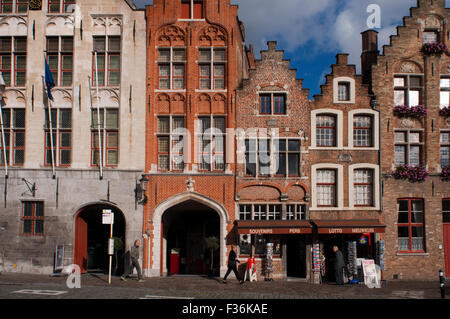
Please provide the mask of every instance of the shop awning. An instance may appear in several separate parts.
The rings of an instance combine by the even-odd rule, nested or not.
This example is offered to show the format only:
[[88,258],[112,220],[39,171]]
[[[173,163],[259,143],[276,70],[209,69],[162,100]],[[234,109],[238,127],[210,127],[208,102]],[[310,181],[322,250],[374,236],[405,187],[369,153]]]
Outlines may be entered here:
[[386,226],[382,224],[377,220],[311,220],[312,224],[317,226],[318,234],[352,234],[375,233],[384,233]]
[[238,221],[238,234],[259,234],[263,235],[265,234],[269,235],[274,234],[312,234],[312,227],[309,221],[305,220],[301,221],[281,220],[274,220],[270,221]]

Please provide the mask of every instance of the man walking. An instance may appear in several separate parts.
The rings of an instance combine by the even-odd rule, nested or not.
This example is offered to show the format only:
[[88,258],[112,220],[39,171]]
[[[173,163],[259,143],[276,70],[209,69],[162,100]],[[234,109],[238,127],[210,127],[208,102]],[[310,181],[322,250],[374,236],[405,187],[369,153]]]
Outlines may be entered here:
[[343,285],[344,283],[344,279],[343,272],[345,265],[344,259],[342,253],[337,246],[333,246],[333,251],[335,252],[334,265],[335,274],[336,282],[337,285]]
[[223,279],[223,283],[226,283],[226,280],[229,274],[233,271],[236,277],[240,282],[242,285],[244,282],[244,281],[239,279],[239,275],[238,275],[236,263],[240,263],[240,261],[235,257],[237,257],[235,251],[234,252],[234,247],[232,244],[228,259],[228,269]]
[[131,262],[131,268],[130,266],[128,272],[123,274],[120,278],[124,281],[126,281],[126,277],[128,277],[133,271],[135,267],[137,272],[139,282],[143,282],[140,265],[139,264],[139,253],[140,241],[136,240],[130,252]]

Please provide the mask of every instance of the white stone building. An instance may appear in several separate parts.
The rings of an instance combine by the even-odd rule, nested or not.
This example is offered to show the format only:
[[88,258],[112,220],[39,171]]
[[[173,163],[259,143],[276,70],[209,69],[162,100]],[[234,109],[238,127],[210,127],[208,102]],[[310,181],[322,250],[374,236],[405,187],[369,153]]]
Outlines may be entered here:
[[[106,270],[106,245],[109,235],[109,227],[101,224],[102,209],[110,209],[115,213],[114,236],[124,240],[126,249],[142,236],[142,205],[138,204],[141,199],[135,192],[145,166],[146,50],[146,33],[145,12],[136,8],[130,0],[53,0],[31,1],[13,0],[12,5],[0,2],[0,70],[6,83],[4,95],[3,114],[5,144],[1,143],[0,190],[0,262],[5,271],[53,273],[56,246],[64,245],[64,265],[79,264],[82,270]],[[44,91],[44,74],[46,57],[56,85],[51,91],[54,99],[49,117],[47,100]],[[6,151],[7,168],[4,157]]]

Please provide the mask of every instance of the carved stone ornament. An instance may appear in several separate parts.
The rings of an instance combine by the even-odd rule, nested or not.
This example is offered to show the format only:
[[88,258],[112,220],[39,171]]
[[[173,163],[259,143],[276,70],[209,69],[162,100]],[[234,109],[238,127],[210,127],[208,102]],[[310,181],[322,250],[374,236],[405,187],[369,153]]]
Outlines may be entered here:
[[409,118],[405,118],[401,120],[401,127],[404,128],[414,128],[414,120],[413,120]]
[[439,19],[435,16],[428,16],[425,20],[425,27],[428,28],[439,28],[441,27],[441,23]]
[[190,192],[194,192],[194,188],[195,180],[194,180],[190,177],[187,181],[186,179],[187,191]]
[[405,62],[401,65],[400,70],[400,72],[403,73],[414,73],[416,69],[415,65],[413,63],[409,62]]

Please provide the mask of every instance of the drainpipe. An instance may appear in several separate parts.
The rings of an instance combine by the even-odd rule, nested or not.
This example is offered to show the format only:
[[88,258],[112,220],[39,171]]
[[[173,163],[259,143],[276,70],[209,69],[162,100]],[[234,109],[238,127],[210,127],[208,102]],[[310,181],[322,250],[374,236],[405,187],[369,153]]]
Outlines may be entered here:
[[371,105],[372,109],[378,113],[378,129],[379,127],[378,133],[379,149],[378,154],[379,176],[379,203],[380,207],[379,212],[381,214],[383,209],[382,196],[382,169],[381,165],[382,155],[381,131],[381,110],[376,107],[379,106],[379,105],[375,95],[372,95]]

